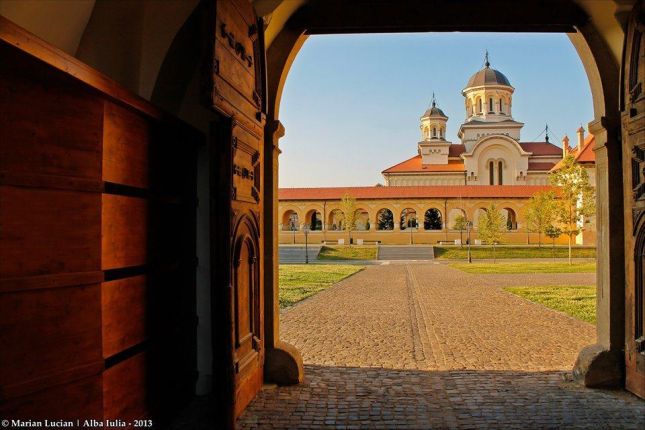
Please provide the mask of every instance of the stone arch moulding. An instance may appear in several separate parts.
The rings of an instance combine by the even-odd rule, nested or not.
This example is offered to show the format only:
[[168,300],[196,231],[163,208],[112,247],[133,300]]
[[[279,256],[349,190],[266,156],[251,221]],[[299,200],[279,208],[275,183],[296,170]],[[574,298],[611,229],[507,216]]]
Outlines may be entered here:
[[[291,64],[309,34],[394,32],[399,31],[493,31],[494,29],[519,32],[547,30],[567,33],[581,60],[589,79],[594,107],[594,119],[588,127],[597,140],[595,150],[598,169],[597,199],[598,251],[598,297],[605,297],[598,300],[598,345],[607,350],[620,351],[624,346],[624,242],[622,229],[609,227],[623,225],[622,178],[620,130],[618,94],[620,88],[618,56],[615,44],[610,39],[613,34],[596,26],[589,14],[599,15],[597,11],[582,9],[587,6],[583,1],[571,0],[551,3],[558,13],[543,7],[545,2],[527,0],[522,7],[508,11],[513,16],[503,19],[486,12],[483,5],[473,4],[467,14],[464,4],[447,2],[434,5],[445,13],[423,14],[418,12],[428,6],[419,1],[413,15],[409,8],[397,7],[388,1],[375,5],[368,15],[359,3],[344,3],[346,13],[334,15],[325,5],[331,3],[313,0],[293,14],[283,28],[275,30],[276,34],[268,50],[268,63],[269,131],[279,129],[279,108],[282,91]],[[266,147],[277,150],[279,134],[267,132]],[[607,1],[606,16],[614,16],[616,4]],[[267,169],[267,186],[276,185],[271,170]],[[512,102],[507,98],[505,106],[508,115],[512,113]],[[275,204],[267,199],[267,206]],[[442,16],[441,21],[431,16]],[[529,154],[519,148],[521,154]],[[446,19],[452,16],[460,19]],[[485,17],[482,24],[480,17]]]

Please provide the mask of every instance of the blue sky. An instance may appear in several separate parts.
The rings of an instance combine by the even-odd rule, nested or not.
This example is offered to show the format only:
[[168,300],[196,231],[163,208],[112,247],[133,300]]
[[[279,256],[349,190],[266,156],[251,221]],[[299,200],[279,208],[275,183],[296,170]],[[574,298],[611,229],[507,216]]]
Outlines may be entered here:
[[574,145],[576,128],[593,120],[592,101],[588,80],[579,57],[565,34],[451,33],[420,33],[414,34],[335,35],[312,36],[305,42],[288,75],[281,103],[280,118],[287,131],[280,143],[280,187],[364,186],[383,182],[380,171],[415,155],[420,138],[419,118],[428,106],[434,91],[439,107],[448,115],[447,138],[454,143],[460,143],[457,137],[458,128],[465,118],[464,100],[461,91],[470,77],[483,66],[485,49],[489,51],[491,66],[505,74],[515,89],[513,100],[513,118],[524,123],[521,141],[535,141],[548,123],[552,141],[559,145],[563,135],[568,134]]

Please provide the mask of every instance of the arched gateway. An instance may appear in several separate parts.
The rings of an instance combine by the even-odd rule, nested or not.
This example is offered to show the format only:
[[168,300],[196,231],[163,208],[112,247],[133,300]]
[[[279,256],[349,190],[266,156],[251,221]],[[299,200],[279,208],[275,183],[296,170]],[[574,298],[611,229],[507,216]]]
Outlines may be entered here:
[[[0,352],[2,366],[0,415],[70,414],[77,417],[164,416],[176,414],[185,396],[213,385],[216,428],[234,428],[235,418],[265,382],[296,383],[303,377],[298,351],[280,340],[277,294],[277,194],[279,139],[284,133],[279,114],[280,100],[290,66],[308,34],[426,31],[560,31],[568,34],[586,69],[593,96],[595,117],[588,128],[595,138],[598,205],[598,345],[581,354],[581,362],[608,384],[621,384],[626,360],[626,387],[644,397],[645,363],[637,317],[644,307],[636,298],[642,281],[635,259],[643,212],[643,139],[642,121],[644,96],[642,1],[525,0],[520,7],[507,8],[508,2],[401,1],[355,2],[328,0],[254,2],[227,0],[195,2],[87,2],[82,6],[65,2],[3,2],[0,29],[2,111],[11,115],[0,115],[0,194],[0,230],[23,233],[0,236],[0,322],[6,345]],[[504,186],[531,174],[523,165],[511,166],[491,141],[485,170],[459,169],[458,181],[499,182]],[[499,95],[468,93],[467,115],[490,119],[512,114],[512,93],[498,75]],[[438,152],[425,155],[444,157],[443,125],[421,131]],[[613,359],[618,376],[593,366],[598,356]],[[198,339],[179,356],[173,346],[189,344],[192,335]],[[108,300],[123,292],[128,300]],[[148,378],[161,370],[165,378]],[[39,203],[27,211],[24,202]],[[125,388],[121,380],[137,381]],[[395,225],[401,208],[393,212]],[[186,300],[173,300],[175,292]]]

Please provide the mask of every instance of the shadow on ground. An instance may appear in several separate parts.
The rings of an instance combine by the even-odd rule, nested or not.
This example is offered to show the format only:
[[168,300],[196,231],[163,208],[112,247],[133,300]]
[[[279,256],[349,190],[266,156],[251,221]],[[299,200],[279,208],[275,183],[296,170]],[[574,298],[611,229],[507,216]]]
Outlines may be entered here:
[[[324,428],[371,429],[516,428],[521,429],[600,428],[643,428],[645,424],[645,403],[624,391],[592,390],[565,380],[565,372],[472,371],[419,371],[350,367],[331,367],[307,365],[305,382],[297,387],[266,387],[237,421],[239,429],[320,429]],[[208,398],[198,400],[171,429],[187,428],[202,429],[212,428],[212,418],[208,418]]]

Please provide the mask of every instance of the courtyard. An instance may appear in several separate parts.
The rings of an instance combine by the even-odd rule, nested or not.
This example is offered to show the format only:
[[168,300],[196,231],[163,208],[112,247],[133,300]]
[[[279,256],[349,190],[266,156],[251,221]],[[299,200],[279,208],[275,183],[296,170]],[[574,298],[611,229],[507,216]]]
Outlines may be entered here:
[[341,428],[350,429],[501,428],[642,428],[645,423],[645,404],[627,392],[586,389],[569,379],[569,374],[580,348],[595,342],[595,326],[504,291],[508,287],[560,285],[587,285],[595,283],[595,273],[518,274],[469,274],[437,261],[420,264],[402,263],[371,265],[325,290],[281,312],[281,338],[297,347],[301,351],[305,365],[305,382],[297,386],[287,387],[266,386],[238,420],[239,427],[247,429]]

